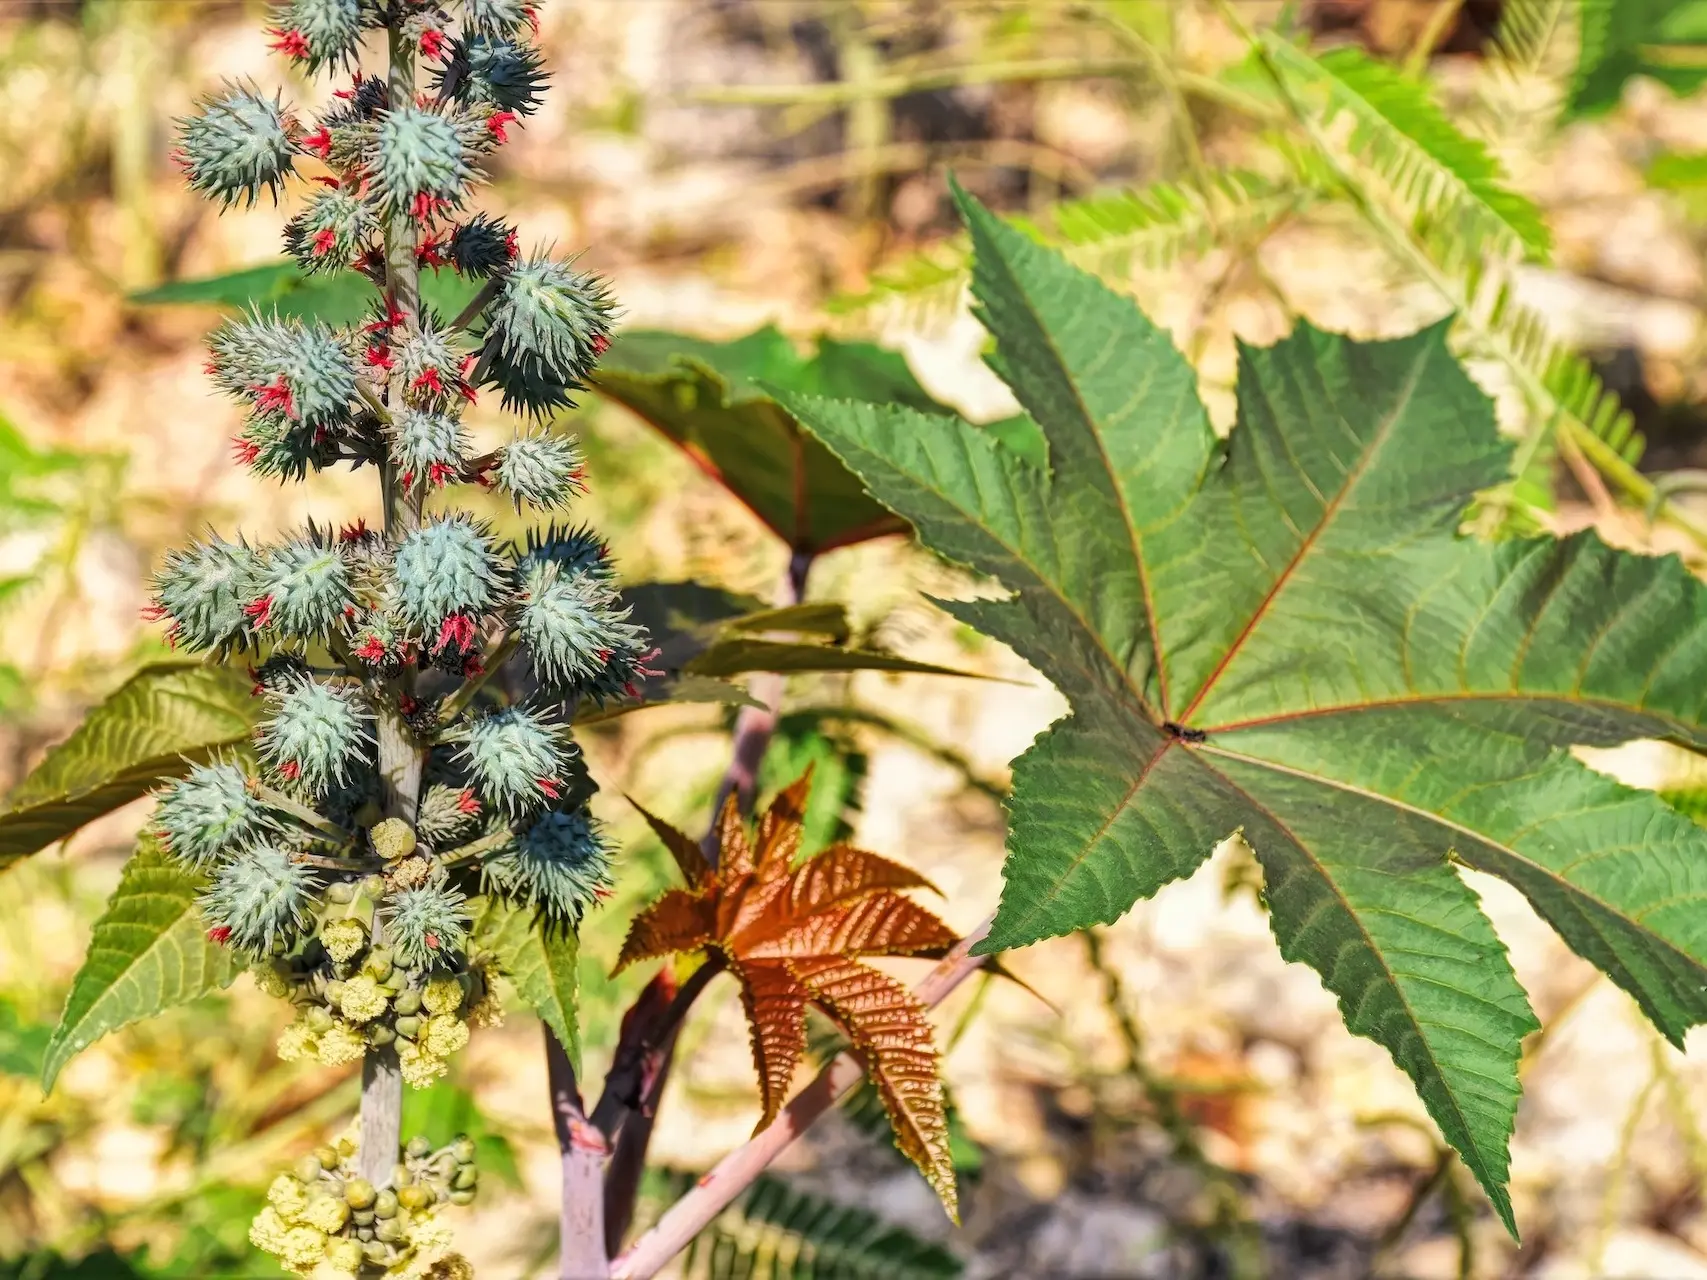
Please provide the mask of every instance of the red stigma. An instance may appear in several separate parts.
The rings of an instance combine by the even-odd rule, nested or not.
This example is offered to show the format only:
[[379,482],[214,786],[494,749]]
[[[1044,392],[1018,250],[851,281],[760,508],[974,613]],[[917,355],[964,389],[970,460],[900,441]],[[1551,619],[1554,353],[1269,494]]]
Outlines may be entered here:
[[400,477],[400,484],[405,490],[412,489],[414,482],[414,472],[411,470],[405,470]]
[[532,33],[537,37],[540,31],[536,6],[532,5],[526,5],[523,10],[524,15],[529,23]]
[[429,466],[428,480],[432,486],[442,488],[451,480],[456,477],[456,469],[442,462],[434,462]]
[[478,798],[472,789],[466,788],[460,792],[457,801],[458,811],[466,815],[477,815],[481,808]]
[[387,299],[387,311],[384,317],[371,322],[363,327],[363,332],[376,332],[407,324],[407,318],[392,299]]
[[175,650],[182,637],[181,622],[174,621],[171,627],[169,627],[164,637],[169,648]]
[[517,229],[512,228],[506,233],[505,244],[508,257],[513,260],[519,256],[519,234]]
[[655,647],[642,655],[636,664],[635,670],[639,676],[653,678],[662,677],[666,673],[661,670],[649,669],[646,664],[660,656],[661,652],[660,648]]
[[360,518],[352,525],[345,526],[340,530],[339,537],[341,541],[350,542],[356,541],[366,536],[367,530],[364,518]]
[[222,945],[228,941],[232,933],[232,928],[227,925],[220,925],[209,928],[206,932],[206,936],[209,941]]
[[242,437],[232,437],[232,446],[234,458],[241,465],[253,465],[258,458],[260,451],[259,445]]
[[423,191],[417,193],[412,199],[409,209],[410,214],[416,221],[425,223],[433,218],[439,210],[450,207],[450,202],[447,198],[436,196],[428,192]]
[[541,792],[553,800],[560,798],[560,784],[554,778],[541,778],[537,780],[537,785]]
[[310,46],[304,33],[297,29],[284,30],[272,27],[266,33],[278,37],[269,47],[275,51],[283,53],[290,58],[300,60],[307,59],[311,54]]
[[483,674],[486,670],[480,655],[476,653],[468,656],[463,665],[461,673],[464,679],[472,679]]
[[504,110],[496,112],[487,119],[486,124],[489,131],[498,144],[503,144],[508,142],[507,127],[518,119],[516,112]]
[[358,71],[352,78],[352,88],[347,90],[335,90],[333,97],[344,100],[354,100],[363,82],[363,75]]
[[257,384],[250,389],[256,393],[255,407],[259,411],[281,410],[285,416],[294,420],[296,416],[292,391],[284,375],[280,373],[271,384]]
[[412,390],[420,390],[424,387],[431,390],[434,394],[443,395],[444,389],[438,369],[434,367],[429,367],[413,380],[410,385]]
[[270,594],[261,597],[244,606],[242,612],[247,616],[255,620],[257,626],[265,627],[270,621],[270,611],[273,605],[273,598]]
[[383,344],[376,344],[371,346],[366,350],[364,358],[367,365],[389,371],[393,368],[393,360],[389,347]]
[[285,762],[279,766],[279,773],[287,779],[294,781],[300,778],[301,772],[301,765],[294,760]]
[[386,653],[386,648],[382,641],[376,636],[369,636],[362,644],[353,650],[355,656],[371,664],[376,664],[384,660]]
[[414,715],[419,708],[419,702],[409,694],[403,694],[399,696],[398,705],[400,713],[406,716]]
[[336,244],[336,232],[330,228],[325,228],[316,233],[312,246],[312,254],[317,257],[323,256],[332,251]]
[[453,642],[459,652],[466,652],[475,641],[475,625],[473,619],[465,614],[452,614],[443,620],[433,651],[436,655]]
[[163,620],[168,616],[169,612],[165,606],[156,602],[144,606],[139,613],[143,621],[153,623]]
[[604,333],[594,334],[591,346],[596,356],[602,356],[611,347],[610,339]]
[[333,190],[337,190],[341,189],[341,183],[336,177],[329,175],[317,175],[314,180],[319,183]]
[[446,251],[446,242],[439,236],[434,234],[421,241],[417,248],[417,260],[422,265],[438,268],[449,264],[450,259]]
[[169,154],[169,161],[185,175],[193,175],[193,165],[186,151],[181,148],[174,148]]
[[304,150],[314,153],[324,160],[328,158],[332,145],[332,137],[328,128],[323,126],[314,133],[306,136],[299,140],[299,144]]
[[427,932],[424,936],[423,940],[428,948],[435,950],[439,949],[441,944],[438,935],[434,932]]
[[419,42],[420,53],[425,57],[436,60],[442,57],[446,36],[442,30],[432,28],[423,32]]

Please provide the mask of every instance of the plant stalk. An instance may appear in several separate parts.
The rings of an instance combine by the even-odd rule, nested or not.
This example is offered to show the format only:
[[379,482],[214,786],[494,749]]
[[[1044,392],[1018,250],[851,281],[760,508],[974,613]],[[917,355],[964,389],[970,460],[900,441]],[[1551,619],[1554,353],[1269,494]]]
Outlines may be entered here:
[[[388,1186],[398,1155],[401,1134],[402,1080],[394,1046],[371,1049],[363,1059],[359,1162],[361,1174],[377,1187]],[[417,816],[423,757],[399,711],[385,698],[376,709],[378,724],[378,765],[386,814],[414,824]],[[419,325],[419,300],[415,226],[407,212],[398,211],[387,220],[384,230],[387,302],[398,310],[411,328]],[[388,104],[395,110],[412,104],[415,93],[415,49],[400,29],[389,30]],[[380,464],[385,537],[394,544],[403,536],[407,503],[393,465],[387,460]],[[376,914],[372,936],[376,946],[383,941],[383,926]]]
[[605,1136],[588,1122],[571,1061],[549,1026],[543,1024],[554,1129],[560,1150],[563,1190],[561,1210],[559,1280],[606,1280],[610,1268],[604,1247],[602,1172],[610,1150]]

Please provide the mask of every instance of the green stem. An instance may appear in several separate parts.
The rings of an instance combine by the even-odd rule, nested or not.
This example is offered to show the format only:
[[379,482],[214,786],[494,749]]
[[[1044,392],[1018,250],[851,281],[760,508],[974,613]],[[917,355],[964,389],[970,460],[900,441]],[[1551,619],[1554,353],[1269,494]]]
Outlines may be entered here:
[[314,810],[259,782],[251,784],[257,798],[270,808],[288,815],[306,827],[337,843],[348,846],[355,846],[356,838],[354,833],[332,822]]
[[442,724],[449,725],[470,705],[478,692],[509,659],[519,646],[519,639],[514,631],[510,631],[490,653],[482,671],[466,681],[444,701],[439,710],[439,719]]

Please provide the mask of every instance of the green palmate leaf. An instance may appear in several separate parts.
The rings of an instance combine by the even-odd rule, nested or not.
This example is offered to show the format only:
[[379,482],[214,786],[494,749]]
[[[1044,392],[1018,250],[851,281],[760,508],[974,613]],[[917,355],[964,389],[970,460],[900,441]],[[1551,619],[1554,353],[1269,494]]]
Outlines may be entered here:
[[1285,956],[1311,964],[1338,998],[1349,1028],[1386,1046],[1510,1225],[1505,1183],[1520,1039],[1537,1025],[1500,943],[1448,856],[1514,883],[1573,948],[1608,973],[1675,1043],[1707,1010],[1707,834],[1651,794],[1628,789],[1576,761],[1567,748],[1649,737],[1707,740],[1707,591],[1676,561],[1614,552],[1593,535],[1484,544],[1455,533],[1470,498],[1508,473],[1491,406],[1448,354],[1441,325],[1397,341],[1361,344],[1303,326],[1276,347],[1241,351],[1238,425],[1224,446],[1211,433],[1186,363],[1137,308],[968,201],[981,318],[996,340],[995,366],[1048,437],[1049,472],[993,447],[975,428],[894,408],[795,398],[798,415],[940,554],[1000,578],[1013,599],[946,605],[959,618],[1008,643],[1061,688],[1074,710],[1016,762],[1004,894],[986,951],[1104,923],[1200,864],[1219,840],[1241,831],[1263,865],[1273,928]]
[[87,955],[75,979],[41,1066],[43,1089],[48,1091],[66,1063],[100,1036],[228,986],[245,967],[239,955],[209,942],[195,900],[205,882],[166,855],[151,838],[145,838],[129,861],[103,915],[95,922]]
[[[336,326],[361,321],[371,310],[375,297],[372,284],[358,275],[349,272],[305,276],[291,260],[282,260],[208,278],[173,282],[131,295],[131,301],[143,305],[196,305],[238,309],[256,308],[265,314],[297,319],[317,319]],[[421,279],[421,298],[445,318],[458,314],[479,288],[450,271],[424,273]]]
[[924,392],[900,355],[869,344],[821,339],[814,354],[804,355],[778,330],[767,327],[728,343],[703,341],[665,332],[635,331],[621,334],[594,374],[595,388],[660,430],[797,552],[816,553],[906,529],[904,522],[871,500],[828,450],[800,428],[767,388],[815,394],[875,397],[932,413],[950,412]]
[[1707,82],[1707,0],[1580,0],[1579,19],[1580,52],[1566,105],[1568,116],[1582,117],[1600,114],[1618,105],[1625,83],[1637,74],[1655,79],[1681,94],[1691,93]]
[[550,929],[528,909],[510,906],[495,899],[486,899],[474,925],[477,943],[492,953],[521,996],[551,1029],[578,1072],[580,1068],[577,992],[578,938],[568,930]]
[[85,824],[141,796],[162,780],[183,776],[191,765],[247,741],[259,711],[248,680],[228,668],[162,663],[142,669],[95,709],[69,738],[53,750],[9,796],[10,808],[0,814],[0,867],[67,836]]

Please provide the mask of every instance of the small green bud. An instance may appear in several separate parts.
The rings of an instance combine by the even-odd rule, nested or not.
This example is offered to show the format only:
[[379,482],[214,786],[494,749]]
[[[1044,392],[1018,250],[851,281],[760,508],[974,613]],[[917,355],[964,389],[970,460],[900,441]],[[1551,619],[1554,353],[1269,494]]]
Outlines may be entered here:
[[323,1170],[322,1162],[315,1155],[305,1155],[296,1162],[294,1169],[295,1175],[299,1181],[305,1184],[311,1184],[318,1180]]
[[414,1158],[420,1158],[429,1154],[432,1149],[432,1143],[423,1135],[417,1135],[409,1140],[405,1149],[408,1156]]
[[412,1040],[416,1038],[419,1033],[421,1024],[419,1017],[413,1016],[400,1016],[395,1019],[394,1028],[397,1035]]
[[399,1207],[399,1201],[396,1193],[389,1189],[379,1191],[373,1208],[373,1212],[377,1218],[382,1220],[396,1217]]
[[358,1237],[364,1242],[363,1249],[364,1258],[371,1263],[384,1264],[390,1256],[390,1251],[386,1245],[377,1241],[371,1228],[364,1228],[358,1232]]
[[373,827],[370,833],[370,840],[375,853],[388,863],[398,861],[415,851],[417,843],[415,832],[405,820],[393,817],[385,819]]
[[365,878],[361,883],[361,888],[364,895],[370,899],[376,901],[385,895],[386,885],[383,875],[373,874]]
[[377,982],[382,982],[391,976],[394,968],[394,963],[389,952],[381,947],[371,952],[362,969]]
[[334,1022],[333,1016],[326,1008],[319,1006],[313,1006],[307,1009],[305,1021],[315,1033],[323,1033],[330,1030]]
[[476,1154],[476,1147],[474,1142],[467,1134],[458,1134],[455,1139],[452,1146],[452,1153],[455,1160],[460,1164],[470,1164],[474,1161]]
[[478,1181],[478,1170],[474,1166],[465,1164],[458,1168],[452,1180],[453,1190],[466,1190],[474,1188]]
[[375,1225],[374,1230],[376,1238],[381,1241],[392,1242],[400,1241],[405,1233],[405,1224],[399,1219],[394,1217],[387,1219],[381,1219]]
[[346,1182],[344,1189],[344,1199],[354,1209],[368,1210],[374,1203],[377,1193],[371,1182],[364,1178],[357,1177]]
[[393,1008],[398,1015],[412,1016],[419,1013],[422,1006],[421,992],[411,989],[400,991],[393,1002]]
[[394,1043],[396,1035],[392,1028],[382,1023],[376,1023],[368,1029],[368,1042],[375,1047],[381,1047]]
[[397,1188],[405,1188],[415,1184],[415,1176],[412,1170],[403,1162],[398,1162],[393,1168],[392,1185]]
[[371,1228],[376,1220],[376,1213],[371,1209],[352,1211],[352,1219],[358,1227]]
[[341,905],[347,904],[353,901],[356,893],[356,885],[345,880],[331,884],[326,888],[325,895],[328,901]]
[[330,1145],[323,1145],[314,1148],[313,1157],[326,1169],[334,1169],[340,1164],[340,1153]]
[[452,1204],[463,1206],[473,1203],[476,1197],[476,1192],[472,1189],[458,1189],[450,1192],[449,1199]]
[[410,1185],[400,1187],[397,1192],[398,1202],[405,1208],[415,1211],[430,1207],[436,1201],[436,1195],[428,1184],[416,1182]]
[[326,982],[324,994],[328,1004],[336,1004],[341,1001],[344,985],[342,980],[334,979]]

